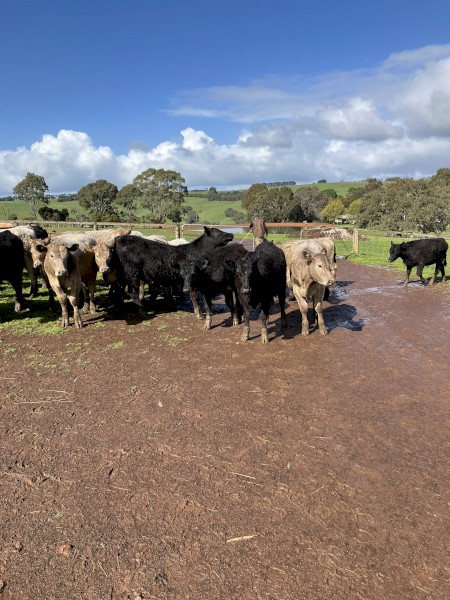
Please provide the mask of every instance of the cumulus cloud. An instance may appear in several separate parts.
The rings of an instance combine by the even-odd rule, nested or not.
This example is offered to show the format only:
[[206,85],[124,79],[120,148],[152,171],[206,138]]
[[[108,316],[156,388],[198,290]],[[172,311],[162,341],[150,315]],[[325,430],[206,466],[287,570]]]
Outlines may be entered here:
[[[77,190],[87,183],[103,177],[121,186],[131,182],[136,175],[150,167],[176,170],[182,174],[189,187],[223,186],[238,187],[261,181],[280,180],[313,181],[320,178],[349,180],[373,177],[430,175],[440,167],[447,166],[450,153],[450,44],[407,51],[391,55],[374,70],[327,73],[315,78],[298,77],[286,79],[269,78],[243,86],[217,87],[179,94],[169,112],[171,118],[202,117],[202,128],[184,127],[177,139],[167,140],[149,148],[144,140],[131,142],[127,154],[117,154],[109,147],[96,145],[87,132],[61,130],[55,135],[47,134],[30,146],[0,151],[0,194],[8,194],[29,170],[44,176],[52,193]],[[232,143],[223,143],[208,133],[208,122],[236,123],[240,129]]]

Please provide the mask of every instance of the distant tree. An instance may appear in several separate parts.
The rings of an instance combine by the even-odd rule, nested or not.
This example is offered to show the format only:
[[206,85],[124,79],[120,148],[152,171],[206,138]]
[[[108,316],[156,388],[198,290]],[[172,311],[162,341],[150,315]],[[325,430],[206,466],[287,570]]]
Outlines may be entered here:
[[351,216],[355,216],[359,215],[359,213],[360,207],[363,200],[362,199],[358,199],[351,202],[351,204],[347,207],[347,211]]
[[54,199],[58,202],[68,202],[77,201],[77,194],[75,193],[62,193],[64,194],[59,194],[54,196]]
[[363,186],[358,186],[360,187],[349,187],[347,191],[345,200],[350,204],[352,202],[357,199],[362,198],[363,194]]
[[266,220],[274,222],[286,222],[289,218],[289,216],[294,204],[293,200],[294,196],[291,188],[285,186],[281,187],[274,187],[269,190],[261,209],[262,215]]
[[218,196],[217,189],[214,187],[210,187],[208,190],[208,201],[212,201],[216,200]]
[[245,223],[246,218],[245,214],[232,208],[229,208],[225,210],[225,216],[232,219],[234,223]]
[[86,209],[90,216],[93,220],[106,221],[117,219],[117,213],[113,205],[118,192],[117,186],[103,179],[100,179],[93,183],[87,184],[80,189],[77,195],[78,201],[81,206]]
[[332,188],[328,188],[323,190],[322,189],[321,193],[328,196],[331,199],[336,199],[338,195],[336,191]]
[[37,217],[39,208],[44,205],[48,205],[49,201],[45,194],[49,190],[44,178],[44,177],[28,172],[24,179],[17,184],[13,189],[13,192],[17,200],[23,201],[28,205],[31,215],[35,218]]
[[262,207],[265,203],[269,193],[269,190],[266,185],[257,183],[250,186],[244,193],[242,201],[242,207],[247,213],[248,218],[251,219],[254,213],[258,212],[262,213]]
[[327,182],[327,180],[325,179],[320,179],[316,182],[319,184],[326,184]]
[[329,197],[321,192],[317,187],[311,186],[305,186],[297,189],[294,193],[294,205],[300,205],[304,215],[304,219],[311,222],[320,220],[321,216],[321,212],[325,207],[329,201]]
[[330,201],[322,211],[322,217],[326,222],[330,223],[334,223],[335,219],[340,215],[344,214],[345,207],[341,200],[336,199]]
[[290,211],[288,216],[287,221],[290,222],[300,223],[305,221],[306,217],[304,212],[300,204],[301,203],[295,204],[296,200],[294,194],[293,204],[294,202],[293,206]]
[[182,217],[182,208],[184,201],[186,187],[184,178],[178,172],[169,170],[150,168],[140,174],[134,179],[133,184],[138,188],[142,195],[142,205],[149,210],[149,217],[152,222],[164,222],[168,220],[175,222],[180,222]]
[[128,184],[121,188],[116,195],[114,202],[120,207],[118,211],[123,216],[126,221],[136,221],[136,212],[140,200],[142,196],[142,193],[136,185],[132,184]]

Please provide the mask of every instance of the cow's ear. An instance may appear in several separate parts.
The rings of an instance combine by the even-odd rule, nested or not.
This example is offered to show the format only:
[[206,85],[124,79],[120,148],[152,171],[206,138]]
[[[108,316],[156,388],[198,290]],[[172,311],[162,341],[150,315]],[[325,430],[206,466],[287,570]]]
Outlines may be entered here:
[[210,236],[211,232],[209,228],[206,226],[204,226],[204,233],[208,236]]
[[72,244],[70,247],[67,248],[69,252],[73,252],[77,250],[79,248],[79,244],[77,243]]
[[202,262],[201,267],[201,269],[206,269],[208,267],[209,263],[210,262],[206,259],[205,258]]

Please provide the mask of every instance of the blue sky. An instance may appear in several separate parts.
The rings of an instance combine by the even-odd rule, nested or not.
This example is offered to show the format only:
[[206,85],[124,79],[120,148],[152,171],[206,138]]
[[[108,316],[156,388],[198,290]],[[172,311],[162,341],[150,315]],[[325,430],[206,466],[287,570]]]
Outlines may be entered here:
[[29,170],[44,176],[52,193],[73,191],[101,177],[123,186],[148,167],[179,170],[189,187],[239,187],[265,181],[294,180],[304,184],[322,178],[332,181],[394,176],[427,176],[450,163],[450,3],[446,0],[378,0],[372,3],[357,1],[237,0],[0,0],[0,38],[3,46],[0,73],[0,194],[8,194]]

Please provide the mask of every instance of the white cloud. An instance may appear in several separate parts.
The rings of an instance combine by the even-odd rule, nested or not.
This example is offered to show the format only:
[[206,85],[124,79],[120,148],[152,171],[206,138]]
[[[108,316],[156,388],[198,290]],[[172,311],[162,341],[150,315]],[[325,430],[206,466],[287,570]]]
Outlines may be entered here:
[[233,86],[191,91],[178,99],[170,114],[206,118],[238,123],[241,128],[234,142],[226,144],[208,134],[208,120],[203,120],[201,128],[185,127],[177,140],[163,141],[151,149],[143,141],[131,143],[128,154],[116,155],[110,147],[96,145],[87,133],[61,129],[57,135],[47,134],[27,148],[0,151],[0,194],[8,194],[29,170],[44,176],[52,193],[77,190],[87,183],[102,177],[121,186],[131,182],[136,175],[149,167],[172,169],[181,172],[189,187],[249,185],[258,181],[282,180],[313,181],[319,179],[346,180],[397,175],[410,176],[429,175],[447,164],[450,153],[450,45],[428,47],[394,54],[372,71],[326,73],[315,79],[293,78],[287,80],[265,79],[245,87]]

